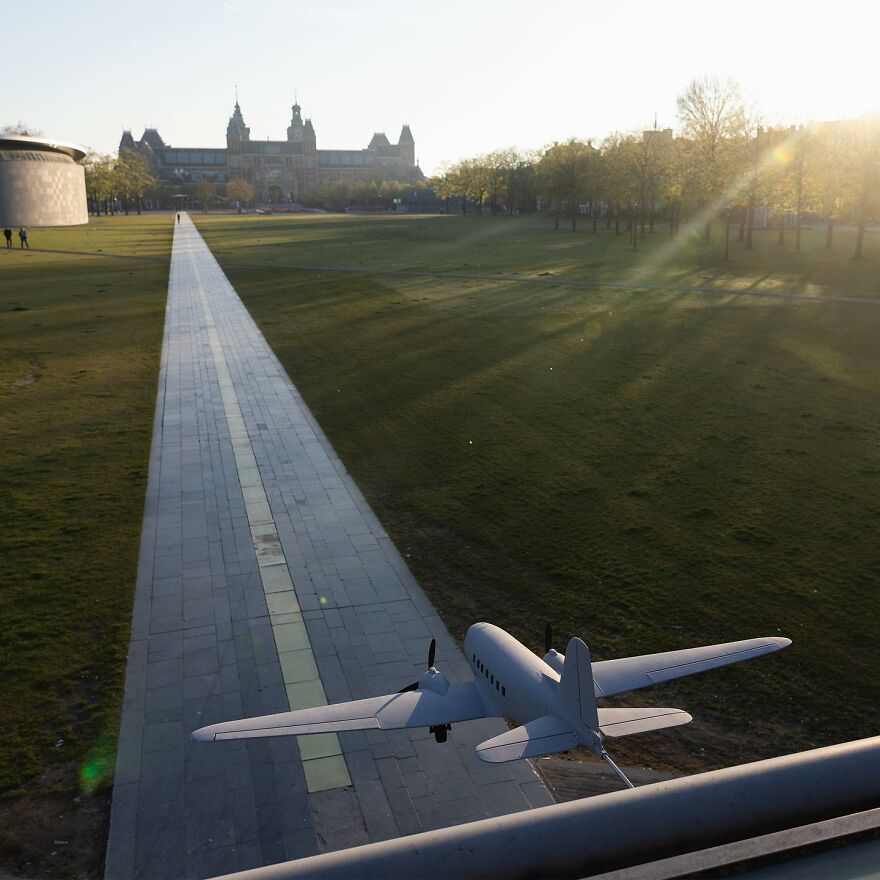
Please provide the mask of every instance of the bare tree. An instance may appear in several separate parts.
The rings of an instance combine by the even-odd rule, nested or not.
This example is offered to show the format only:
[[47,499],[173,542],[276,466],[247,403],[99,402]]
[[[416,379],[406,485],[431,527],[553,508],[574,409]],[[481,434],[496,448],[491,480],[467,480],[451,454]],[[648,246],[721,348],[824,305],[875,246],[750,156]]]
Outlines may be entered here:
[[208,212],[210,204],[215,195],[215,190],[214,186],[210,181],[202,179],[197,182],[193,189],[193,193],[196,199],[201,202],[204,214]]
[[234,178],[226,183],[225,188],[226,196],[238,203],[238,214],[242,213],[242,204],[248,203],[253,197],[253,188],[247,181],[241,178]]
[[817,142],[816,160],[813,164],[812,175],[812,185],[815,196],[816,209],[826,222],[825,248],[831,250],[833,246],[834,223],[842,218],[846,203],[846,190],[848,137],[844,128],[838,123],[815,125],[814,137]]
[[576,231],[576,219],[580,202],[585,196],[595,152],[594,148],[588,143],[574,139],[561,143],[556,143],[547,149],[538,166],[539,183],[545,196],[554,204],[556,212],[556,227],[558,230],[560,210],[564,204],[568,209],[571,223],[571,231]]
[[44,133],[40,130],[30,126],[23,121],[19,120],[15,125],[7,125],[0,127],[0,135],[39,137]]
[[854,259],[861,259],[863,255],[863,248],[866,224],[880,203],[880,115],[871,115],[855,121],[848,126],[849,130],[846,184],[847,199],[851,214],[857,226],[857,233]]
[[791,181],[792,187],[792,203],[795,213],[795,253],[801,253],[801,240],[803,213],[810,201],[812,194],[810,185],[812,181],[811,169],[815,153],[814,139],[810,128],[802,125],[793,135],[791,143],[792,161]]
[[148,164],[144,157],[132,150],[123,148],[120,152],[114,170],[119,182],[119,189],[123,196],[125,213],[128,214],[128,198],[134,199],[138,215],[142,212],[142,200],[146,191],[157,184],[157,179],[151,172]]
[[704,207],[707,211],[705,226],[705,238],[710,241],[712,218],[716,208],[715,202],[722,198],[734,174],[732,143],[734,138],[744,128],[745,110],[738,85],[731,80],[723,81],[711,77],[692,81],[684,93],[677,98],[677,106],[684,133],[694,144],[698,178]]

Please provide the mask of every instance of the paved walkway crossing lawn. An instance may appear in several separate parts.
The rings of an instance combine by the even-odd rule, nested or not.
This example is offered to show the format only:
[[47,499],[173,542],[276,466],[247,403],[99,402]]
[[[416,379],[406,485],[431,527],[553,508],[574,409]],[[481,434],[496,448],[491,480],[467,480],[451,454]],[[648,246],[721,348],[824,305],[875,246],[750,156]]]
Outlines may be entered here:
[[191,730],[220,721],[390,693],[409,683],[424,670],[430,638],[438,639],[437,664],[453,681],[471,678],[463,657],[333,450],[186,214],[175,229],[161,370],[119,743],[106,871],[107,878],[201,878],[547,804],[552,800],[528,762],[492,766],[477,760],[473,745],[506,729],[499,719],[456,724],[446,745],[437,745],[429,731],[376,731],[215,743],[191,743]]

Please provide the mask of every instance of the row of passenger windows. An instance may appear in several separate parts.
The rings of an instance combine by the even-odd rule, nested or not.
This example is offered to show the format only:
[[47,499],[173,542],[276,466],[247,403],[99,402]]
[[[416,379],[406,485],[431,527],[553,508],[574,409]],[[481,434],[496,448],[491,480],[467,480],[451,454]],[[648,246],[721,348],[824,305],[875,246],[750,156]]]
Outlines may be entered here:
[[495,678],[494,674],[491,673],[477,657],[474,653],[472,656],[472,661],[475,668],[477,670],[485,675],[486,679],[490,681],[490,684],[495,686],[496,690],[500,692],[502,696],[506,696],[506,687],[500,684],[500,681]]

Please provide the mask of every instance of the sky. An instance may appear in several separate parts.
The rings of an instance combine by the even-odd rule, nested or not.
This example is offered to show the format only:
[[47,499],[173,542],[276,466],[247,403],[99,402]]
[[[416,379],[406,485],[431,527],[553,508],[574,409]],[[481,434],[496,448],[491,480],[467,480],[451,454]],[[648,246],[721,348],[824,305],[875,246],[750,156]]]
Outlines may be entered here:
[[872,0],[713,3],[706,0],[541,0],[226,0],[153,0],[149,3],[44,0],[41,4],[6,3],[0,23],[4,78],[0,126],[24,121],[50,137],[114,153],[124,127],[139,138],[145,126],[156,127],[167,144],[183,147],[222,147],[237,88],[241,107],[252,138],[284,139],[295,97],[315,126],[318,148],[364,148],[376,130],[396,141],[403,123],[410,124],[420,165],[428,175],[447,162],[505,147],[535,148],[571,137],[600,139],[611,133],[653,126],[677,128],[675,100],[692,79],[708,76],[738,80],[747,101],[772,124],[852,117],[880,107],[876,46],[880,29],[880,3]]

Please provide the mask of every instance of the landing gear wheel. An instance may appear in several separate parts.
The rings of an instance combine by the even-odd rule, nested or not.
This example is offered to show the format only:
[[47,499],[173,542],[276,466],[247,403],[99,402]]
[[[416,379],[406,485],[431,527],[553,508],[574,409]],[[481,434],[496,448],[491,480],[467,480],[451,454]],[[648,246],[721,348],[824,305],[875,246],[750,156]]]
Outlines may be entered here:
[[447,732],[451,730],[452,728],[451,724],[447,724],[443,725],[438,725],[429,727],[429,732],[433,733],[437,743],[445,743],[447,740]]

